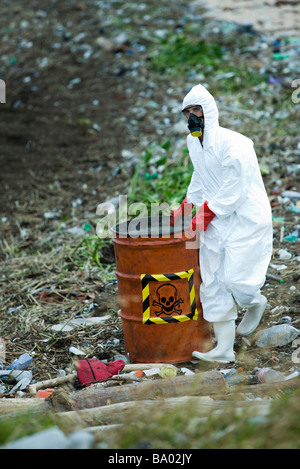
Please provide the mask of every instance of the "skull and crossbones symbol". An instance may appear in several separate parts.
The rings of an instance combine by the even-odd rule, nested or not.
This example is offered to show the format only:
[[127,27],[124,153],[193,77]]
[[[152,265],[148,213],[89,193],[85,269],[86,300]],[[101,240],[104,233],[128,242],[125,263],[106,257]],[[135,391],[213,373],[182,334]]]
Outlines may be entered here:
[[162,314],[170,315],[174,313],[181,314],[183,310],[179,309],[179,305],[183,303],[183,301],[181,298],[177,299],[178,295],[177,289],[174,285],[170,284],[164,284],[159,286],[156,293],[158,299],[158,303],[155,299],[153,302],[153,306],[158,306],[161,308],[160,311],[155,311],[155,315],[159,316]]

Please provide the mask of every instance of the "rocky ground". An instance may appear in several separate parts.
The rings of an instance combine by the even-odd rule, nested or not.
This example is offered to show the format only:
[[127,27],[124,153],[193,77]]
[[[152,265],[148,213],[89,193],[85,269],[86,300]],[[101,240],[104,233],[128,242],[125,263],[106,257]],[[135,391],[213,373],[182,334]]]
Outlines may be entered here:
[[[33,355],[33,379],[39,381],[55,377],[59,371],[72,372],[75,357],[68,351],[71,345],[84,351],[87,357],[97,356],[100,360],[111,360],[125,353],[114,272],[114,258],[112,244],[95,237],[97,205],[129,191],[131,179],[142,156],[153,142],[160,144],[170,137],[173,153],[184,150],[186,133],[180,115],[181,100],[190,87],[199,82],[206,83],[218,101],[221,125],[244,133],[253,139],[273,211],[274,225],[274,252],[263,291],[268,299],[268,308],[261,325],[262,330],[281,323],[299,328],[299,202],[299,100],[295,81],[299,76],[299,37],[254,30],[252,26],[223,21],[207,13],[199,3],[149,1],[144,3],[109,1],[30,2],[30,8],[24,9],[22,1],[6,1],[2,4],[0,17],[1,39],[0,77],[6,82],[6,104],[1,104],[0,140],[1,180],[1,289],[0,334],[4,341],[3,368],[24,353]],[[163,58],[165,38],[200,31],[201,37],[218,43],[226,57],[220,66],[205,63],[200,69],[193,64],[182,67],[176,61],[167,66]],[[286,346],[261,349],[251,340],[236,339],[237,366],[244,371],[251,381],[254,370],[268,366],[289,374],[298,368],[296,343],[289,342]],[[104,319],[99,327],[79,327],[61,332],[52,328],[70,320],[91,317]],[[212,366],[189,362],[190,369],[202,371]],[[12,385],[1,388],[7,398]],[[136,193],[137,200],[144,195]]]

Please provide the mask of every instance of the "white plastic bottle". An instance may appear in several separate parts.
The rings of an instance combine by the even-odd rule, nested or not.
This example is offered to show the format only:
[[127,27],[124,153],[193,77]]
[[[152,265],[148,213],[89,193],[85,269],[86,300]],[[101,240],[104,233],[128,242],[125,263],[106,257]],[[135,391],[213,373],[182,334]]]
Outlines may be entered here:
[[259,382],[264,383],[271,383],[283,381],[285,380],[285,375],[279,371],[275,370],[271,368],[266,367],[261,369],[257,372],[257,374]]

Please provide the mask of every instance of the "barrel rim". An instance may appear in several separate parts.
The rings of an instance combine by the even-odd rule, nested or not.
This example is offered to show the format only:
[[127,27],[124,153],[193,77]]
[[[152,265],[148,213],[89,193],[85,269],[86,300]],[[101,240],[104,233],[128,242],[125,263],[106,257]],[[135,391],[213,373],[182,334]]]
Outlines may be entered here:
[[[111,228],[112,234],[128,237],[151,237],[164,238],[170,235],[182,233],[186,232],[189,228],[191,220],[190,217],[182,217],[172,226],[170,225],[171,217],[162,215],[161,216],[147,217],[138,217],[131,220],[127,220],[118,224]],[[142,229],[135,229],[139,226]]]

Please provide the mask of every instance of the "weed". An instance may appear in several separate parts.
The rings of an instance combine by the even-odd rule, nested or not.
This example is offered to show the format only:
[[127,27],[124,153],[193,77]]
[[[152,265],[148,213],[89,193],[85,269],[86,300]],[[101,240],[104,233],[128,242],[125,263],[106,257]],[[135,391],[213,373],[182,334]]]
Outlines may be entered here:
[[187,403],[183,408],[165,412],[162,408],[155,411],[151,410],[151,415],[138,419],[132,425],[128,425],[119,431],[116,438],[115,447],[122,448],[137,448],[148,447],[158,449],[181,449],[185,448],[210,449],[299,449],[299,390],[290,394],[277,396],[269,407],[263,410],[263,405],[254,406],[244,405],[245,401],[234,400],[223,405],[222,409],[215,410],[203,408]]
[[203,39],[198,40],[188,37],[185,33],[173,34],[164,38],[158,46],[156,50],[151,53],[150,58],[151,66],[153,70],[158,72],[171,71],[178,73],[180,71],[186,71],[191,69],[198,70],[204,66],[214,66],[219,63],[222,58],[222,51],[220,46],[214,42],[210,43]]
[[[101,268],[101,248],[110,241],[100,239],[96,236],[91,236],[89,237],[85,237],[72,251],[71,255],[75,263],[82,266],[84,264],[88,261],[92,263],[96,263]],[[73,256],[76,254],[75,259]]]
[[193,170],[193,167],[186,148],[181,149],[176,154],[169,139],[161,144],[154,143],[149,146],[144,153],[137,167],[130,186],[128,199],[129,203],[142,202],[150,208],[151,204],[164,202],[172,206],[185,197],[186,190],[189,184]]
[[24,411],[14,415],[2,416],[0,420],[0,445],[6,444],[10,442],[38,432],[54,426],[55,422],[50,414],[28,411]]

